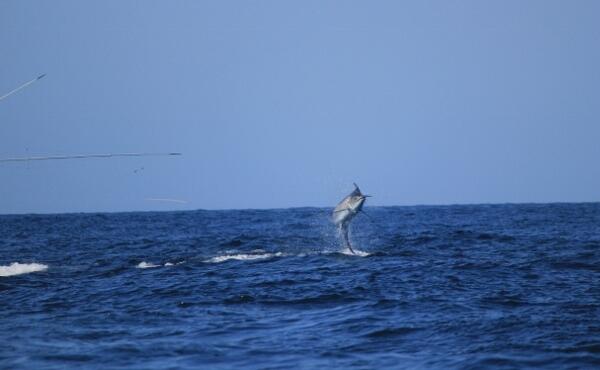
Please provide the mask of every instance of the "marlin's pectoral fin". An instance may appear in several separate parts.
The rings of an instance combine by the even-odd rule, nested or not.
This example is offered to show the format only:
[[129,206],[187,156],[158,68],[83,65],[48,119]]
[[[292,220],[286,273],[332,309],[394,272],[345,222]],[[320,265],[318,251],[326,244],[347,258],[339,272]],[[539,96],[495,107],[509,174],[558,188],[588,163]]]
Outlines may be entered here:
[[372,217],[363,210],[365,209],[361,209],[360,213],[364,214],[366,217],[372,221],[373,221]]

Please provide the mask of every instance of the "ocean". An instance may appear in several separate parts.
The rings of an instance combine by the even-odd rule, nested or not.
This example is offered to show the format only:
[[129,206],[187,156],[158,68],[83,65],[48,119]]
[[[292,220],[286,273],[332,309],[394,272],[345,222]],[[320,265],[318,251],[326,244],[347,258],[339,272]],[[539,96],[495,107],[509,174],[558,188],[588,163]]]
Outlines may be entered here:
[[330,219],[331,208],[35,215],[0,215],[0,369],[409,369],[600,369],[600,203],[582,204],[552,204],[365,207],[366,214],[355,217],[350,234],[358,256],[342,250]]

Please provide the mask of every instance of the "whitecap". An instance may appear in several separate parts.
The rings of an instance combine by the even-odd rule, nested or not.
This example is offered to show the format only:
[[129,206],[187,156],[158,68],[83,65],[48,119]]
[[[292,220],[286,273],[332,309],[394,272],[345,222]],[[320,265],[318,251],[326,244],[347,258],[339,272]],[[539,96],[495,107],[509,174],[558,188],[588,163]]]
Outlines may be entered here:
[[208,263],[218,263],[223,262],[229,260],[252,260],[265,259],[275,257],[279,257],[283,255],[282,251],[281,252],[273,253],[251,254],[230,254],[219,256],[214,257],[204,261]]
[[159,267],[159,265],[157,265],[143,261],[142,261],[135,267],[143,269],[148,268],[152,268]]
[[7,266],[0,266],[0,277],[5,277],[23,274],[41,271],[47,270],[48,266],[43,264],[34,263],[26,264],[28,263],[23,264],[15,262]]

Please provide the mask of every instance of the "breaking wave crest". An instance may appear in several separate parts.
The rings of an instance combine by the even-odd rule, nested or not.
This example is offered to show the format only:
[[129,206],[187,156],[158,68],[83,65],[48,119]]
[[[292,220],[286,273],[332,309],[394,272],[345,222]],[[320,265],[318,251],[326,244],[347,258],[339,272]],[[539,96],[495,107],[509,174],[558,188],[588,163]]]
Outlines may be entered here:
[[269,253],[262,250],[256,250],[249,253],[236,253],[236,251],[226,251],[224,255],[219,255],[203,261],[206,263],[219,263],[231,260],[238,260],[243,261],[267,259],[277,257],[292,256],[303,257],[311,255],[327,255],[340,254],[359,257],[366,257],[371,255],[371,253],[365,252],[354,248],[354,253],[348,249],[344,249],[340,251],[320,251],[296,254],[291,254],[280,252],[275,252]]
[[7,266],[0,266],[0,277],[5,277],[24,274],[46,270],[49,267],[46,265],[37,263],[23,264],[15,262]]
[[142,261],[137,266],[136,264],[136,268],[143,269],[151,268],[164,267],[169,267],[179,265],[184,263],[186,261],[175,262],[177,263],[171,262],[167,262],[163,264],[155,264],[151,262]]
[[152,263],[147,263],[149,262],[141,261],[136,267],[141,269],[152,268],[159,267],[159,265],[156,265]]
[[224,255],[216,256],[204,261],[210,263],[218,263],[223,262],[229,260],[251,260],[266,259],[274,257],[278,257],[283,256],[283,252],[277,252],[275,253],[266,253],[244,254],[228,254]]

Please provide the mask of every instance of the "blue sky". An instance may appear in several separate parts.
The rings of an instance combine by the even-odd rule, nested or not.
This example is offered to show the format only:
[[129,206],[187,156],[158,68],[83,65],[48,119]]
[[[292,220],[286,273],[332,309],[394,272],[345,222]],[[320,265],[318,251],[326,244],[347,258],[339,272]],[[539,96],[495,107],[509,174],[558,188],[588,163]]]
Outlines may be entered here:
[[[182,151],[183,157],[122,158],[0,164],[0,213],[293,207],[298,206],[332,206],[358,182],[365,192],[373,194],[370,205],[583,201],[600,200],[600,103],[600,21],[600,3],[595,1],[374,1],[101,1],[1,1],[0,6],[0,94],[45,72],[46,78],[0,102],[0,156],[157,151]],[[149,202],[145,198],[174,198],[189,201],[185,204]]]

